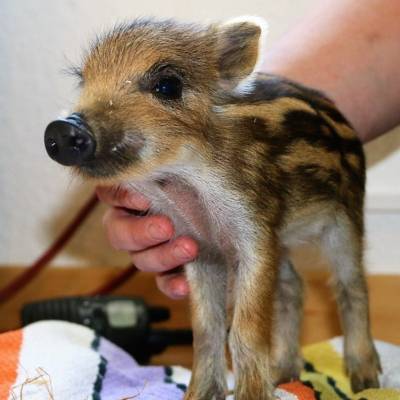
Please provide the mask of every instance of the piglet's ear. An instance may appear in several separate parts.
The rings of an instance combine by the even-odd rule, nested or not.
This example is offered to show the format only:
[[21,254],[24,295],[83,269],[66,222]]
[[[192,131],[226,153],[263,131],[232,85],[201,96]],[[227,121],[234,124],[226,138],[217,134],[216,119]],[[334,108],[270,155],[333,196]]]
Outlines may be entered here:
[[250,74],[254,70],[260,55],[260,48],[264,42],[264,37],[267,32],[267,24],[263,19],[256,17],[240,17],[226,22],[217,27],[217,59],[220,78],[227,83],[235,84]]

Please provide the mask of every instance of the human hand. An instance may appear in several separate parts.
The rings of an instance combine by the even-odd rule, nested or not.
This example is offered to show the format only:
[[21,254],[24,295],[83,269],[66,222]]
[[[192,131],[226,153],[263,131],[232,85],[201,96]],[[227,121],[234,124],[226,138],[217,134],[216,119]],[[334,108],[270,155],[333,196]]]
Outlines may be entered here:
[[138,269],[148,272],[155,272],[157,285],[160,290],[171,298],[184,298],[189,292],[189,287],[182,270],[182,265],[193,260],[198,255],[198,247],[195,241],[189,237],[183,236],[170,240],[174,235],[174,227],[168,217],[161,215],[145,215],[150,206],[150,201],[138,192],[128,191],[115,186],[99,186],[96,190],[99,199],[111,207],[106,211],[103,221],[111,245],[117,250],[127,251],[131,256],[133,262]]

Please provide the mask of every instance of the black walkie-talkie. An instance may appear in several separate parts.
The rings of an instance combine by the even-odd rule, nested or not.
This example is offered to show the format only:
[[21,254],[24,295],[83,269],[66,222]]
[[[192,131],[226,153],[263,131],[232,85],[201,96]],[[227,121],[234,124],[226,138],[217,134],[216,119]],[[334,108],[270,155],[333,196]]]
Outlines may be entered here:
[[22,308],[22,326],[41,320],[62,320],[84,325],[92,329],[98,334],[108,339],[131,354],[139,363],[147,363],[152,355],[162,352],[169,345],[190,345],[192,341],[192,330],[183,330],[152,329],[150,324],[167,320],[170,316],[169,309],[162,307],[149,307],[141,298],[116,296],[97,296],[95,297],[69,297],[40,301],[27,304]]

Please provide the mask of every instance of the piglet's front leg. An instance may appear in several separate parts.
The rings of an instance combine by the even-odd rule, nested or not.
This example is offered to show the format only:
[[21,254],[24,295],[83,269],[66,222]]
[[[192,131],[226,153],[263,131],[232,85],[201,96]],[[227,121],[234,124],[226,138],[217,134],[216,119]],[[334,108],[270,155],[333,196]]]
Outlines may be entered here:
[[236,278],[235,304],[232,323],[229,338],[230,352],[231,350],[236,385],[234,400],[275,400],[271,367],[272,361],[272,322],[274,294],[278,263],[277,249],[271,237],[261,243],[254,243],[255,252],[250,255],[243,255]]
[[225,376],[226,370],[225,344],[226,340],[226,309],[225,305],[226,299],[226,266],[213,263],[197,261],[186,266],[186,272],[191,291],[191,309],[192,317],[194,358],[192,378],[184,400],[224,400],[226,395],[226,380]]

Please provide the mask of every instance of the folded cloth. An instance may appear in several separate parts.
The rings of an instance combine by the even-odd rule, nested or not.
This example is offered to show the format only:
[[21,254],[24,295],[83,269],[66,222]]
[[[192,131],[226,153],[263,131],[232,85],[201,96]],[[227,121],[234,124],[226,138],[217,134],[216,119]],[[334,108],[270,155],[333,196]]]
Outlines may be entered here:
[[[58,321],[44,321],[32,324],[20,330],[0,335],[0,400],[129,400],[182,400],[190,377],[190,370],[179,367],[140,366],[124,351],[84,326]],[[383,369],[381,380],[382,389],[372,389],[353,395],[343,369],[342,349],[343,345],[342,338],[336,338],[329,341],[305,347],[303,351],[306,362],[300,381],[280,385],[276,390],[277,399],[286,400],[400,400],[400,347],[381,342],[376,342],[381,358]],[[233,376],[228,374],[228,387],[233,388]]]

